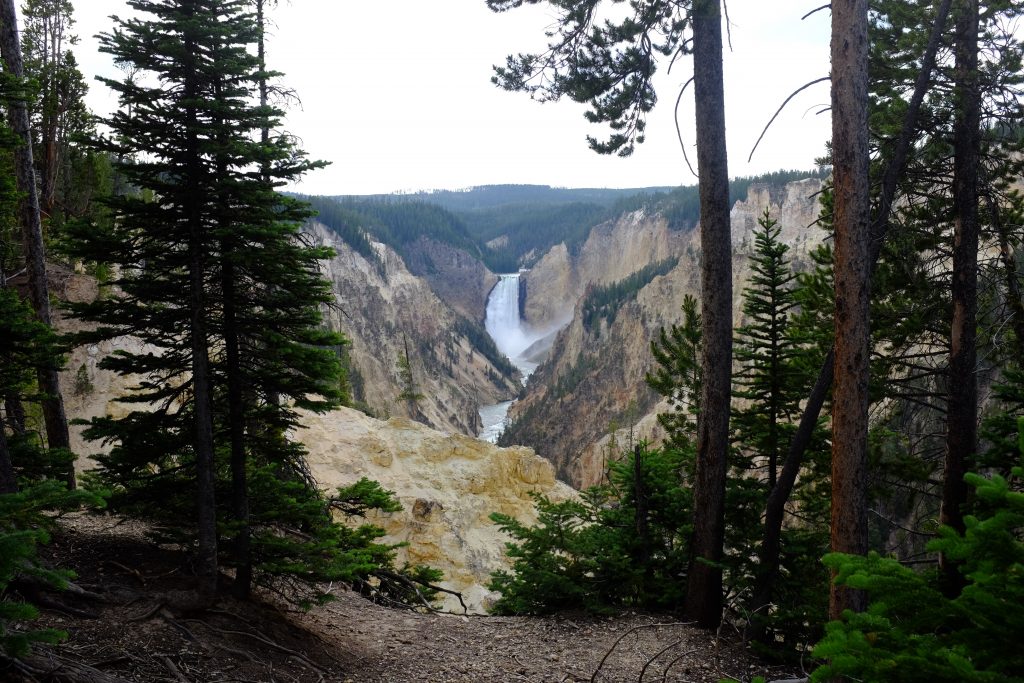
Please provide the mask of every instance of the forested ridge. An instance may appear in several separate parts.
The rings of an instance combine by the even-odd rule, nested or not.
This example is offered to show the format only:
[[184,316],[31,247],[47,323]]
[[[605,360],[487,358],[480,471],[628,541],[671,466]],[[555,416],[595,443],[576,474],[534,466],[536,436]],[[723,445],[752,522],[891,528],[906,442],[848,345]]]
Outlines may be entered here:
[[[689,230],[696,226],[700,216],[697,185],[630,189],[574,189],[524,185],[497,185],[470,188],[461,192],[441,191],[402,194],[307,198],[333,228],[356,249],[363,249],[359,229],[400,250],[422,235],[463,249],[482,259],[493,272],[513,272],[522,267],[529,267],[553,246],[564,242],[572,254],[576,253],[597,224],[616,219],[626,213],[642,210],[663,215],[673,230]],[[730,202],[745,200],[749,186],[759,184],[780,187],[793,180],[823,176],[825,169],[806,171],[791,170],[733,179],[729,185]]]
[[[504,185],[406,195],[313,197],[281,192],[325,165],[286,128],[287,77],[274,71],[268,0],[131,0],[98,41],[122,70],[97,81],[119,100],[112,114],[94,118],[83,104],[87,80],[70,49],[75,33],[71,0],[0,0],[0,494],[0,679],[75,683],[171,680],[512,680],[745,680],[762,673],[804,680],[1024,681],[1024,367],[1024,151],[1021,140],[1024,58],[1018,3],[965,0],[839,0],[816,10],[832,14],[831,139],[815,172],[787,171],[730,180],[725,150],[724,2],[482,0],[496,13],[540,3],[552,12],[546,53],[512,55],[494,71],[495,86],[543,100],[567,98],[585,106],[595,153],[627,156],[646,139],[646,120],[659,98],[654,76],[674,60],[692,61],[697,114],[695,187],[606,190]],[[394,419],[389,431],[442,445],[422,458],[438,470],[450,451],[466,455],[451,483],[475,524],[485,516],[505,535],[507,560],[475,597],[501,620],[437,614],[441,596],[466,604],[439,569],[398,554],[454,515],[404,470],[412,504],[405,542],[386,540],[383,526],[403,510],[397,493],[366,477],[327,490],[314,474],[303,426],[324,423],[367,388],[346,353],[364,302],[340,301],[326,276],[334,254],[309,232],[317,220],[384,276],[378,241],[409,263],[410,280],[440,275],[431,244],[467,257],[479,280],[532,265],[559,243],[577,258],[595,227],[639,210],[701,246],[586,289],[575,307],[579,352],[540,369],[546,395],[527,409],[555,420],[566,401],[604,401],[589,380],[626,365],[601,349],[646,325],[645,290],[671,291],[681,262],[700,274],[697,295],[672,299],[677,315],[643,343],[648,371],[622,380],[643,386],[644,410],[661,399],[660,442],[610,439],[600,483],[577,493],[555,484],[552,467],[524,449],[497,451],[478,441]],[[403,383],[394,401],[422,420],[424,356],[452,375],[457,361],[498,386],[514,372],[471,315],[457,315],[436,341],[407,337],[392,306],[425,299],[387,299],[378,290],[375,305],[400,354],[381,363]],[[737,255],[729,208],[757,184],[776,188],[809,175],[822,180],[816,223],[828,236],[797,269],[778,214],[762,212],[747,252]],[[474,504],[495,471],[537,487],[530,519]],[[384,470],[410,455],[380,436],[381,422],[348,410],[360,458]],[[125,390],[82,421],[88,452],[73,452],[67,404],[91,397],[98,371]],[[463,552],[476,529],[456,529],[438,542],[439,553]],[[91,364],[65,368],[68,355],[83,348]],[[418,309],[417,326],[432,330],[438,314]],[[530,426],[525,419],[506,430],[507,442]],[[71,280],[96,291],[68,296]],[[359,465],[331,461],[348,475]]]

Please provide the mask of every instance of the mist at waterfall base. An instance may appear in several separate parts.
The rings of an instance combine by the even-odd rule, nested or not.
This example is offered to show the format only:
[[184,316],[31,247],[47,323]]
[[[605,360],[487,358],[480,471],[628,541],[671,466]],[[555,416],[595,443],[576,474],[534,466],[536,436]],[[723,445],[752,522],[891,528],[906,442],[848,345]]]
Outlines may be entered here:
[[[527,359],[523,356],[533,344],[546,335],[544,332],[534,332],[524,327],[519,308],[520,274],[502,274],[489,296],[486,309],[485,328],[494,341],[498,349],[509,358],[522,374],[524,384],[526,379],[536,368],[538,364]],[[504,430],[508,411],[514,401],[507,401],[496,404],[481,407],[479,411],[483,426],[478,438],[494,443]]]

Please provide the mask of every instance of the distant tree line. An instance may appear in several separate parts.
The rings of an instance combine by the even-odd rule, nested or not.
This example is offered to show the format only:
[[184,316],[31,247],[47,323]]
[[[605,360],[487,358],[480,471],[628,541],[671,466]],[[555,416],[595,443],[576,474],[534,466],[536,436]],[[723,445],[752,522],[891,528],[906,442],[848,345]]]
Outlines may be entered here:
[[316,219],[342,240],[346,244],[356,252],[371,262],[381,266],[380,258],[372,247],[369,235],[364,226],[366,218],[362,215],[345,207],[333,200],[324,197],[314,196],[301,196],[302,200],[308,202],[316,212]]

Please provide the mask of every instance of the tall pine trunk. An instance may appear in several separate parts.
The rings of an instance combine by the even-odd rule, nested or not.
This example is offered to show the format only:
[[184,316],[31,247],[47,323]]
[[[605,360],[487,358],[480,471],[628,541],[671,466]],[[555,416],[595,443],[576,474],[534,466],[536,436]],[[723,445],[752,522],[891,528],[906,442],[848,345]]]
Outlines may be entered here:
[[[762,609],[770,603],[774,583],[778,574],[781,545],[781,532],[786,506],[803,463],[803,458],[833,382],[835,357],[833,348],[827,352],[818,376],[805,404],[797,430],[791,440],[776,486],[772,488],[766,506],[764,529],[760,555],[761,572],[756,580],[752,608],[756,610]],[[901,126],[900,134],[883,178],[881,194],[871,227],[870,266],[874,272],[888,228],[890,210],[896,192],[898,178],[903,172],[917,125],[918,116],[922,102],[930,84],[939,45],[947,22],[952,0],[941,0],[936,15],[915,87]]]
[[[218,568],[212,394],[212,381],[209,358],[206,287],[206,227],[202,220],[200,182],[201,171],[199,141],[200,124],[194,102],[197,98],[199,74],[195,63],[196,57],[195,41],[187,29],[184,35],[187,74],[184,78],[183,101],[186,107],[187,144],[186,155],[186,184],[190,186],[186,208],[188,224],[188,270],[190,297],[190,333],[194,421],[194,453],[196,462],[198,554],[197,563],[199,597],[212,601],[217,589]],[[191,0],[183,5],[195,14],[195,1]]]
[[13,466],[11,455],[6,436],[5,427],[2,420],[0,420],[0,494],[17,493],[17,481]]
[[[955,73],[954,92],[956,107],[953,131],[954,145],[953,202],[955,212],[953,257],[951,346],[949,366],[949,397],[947,409],[947,433],[940,521],[960,532],[964,531],[963,506],[967,498],[967,486],[964,481],[965,463],[973,459],[977,443],[977,385],[976,370],[978,250],[979,235],[978,212],[978,172],[980,153],[980,97],[978,83],[978,0],[960,0],[955,27]],[[962,578],[955,563],[944,555],[939,555],[944,591],[951,597],[958,595],[962,587]]]
[[228,387],[228,410],[230,449],[230,462],[232,485],[232,512],[237,528],[233,549],[236,565],[236,572],[233,590],[236,597],[244,599],[251,593],[252,567],[250,552],[250,529],[247,475],[247,457],[245,439],[245,421],[244,394],[235,297],[237,296],[236,275],[231,259],[233,247],[228,239],[222,243],[223,255],[222,285],[224,302],[224,332],[226,371]]
[[[46,325],[52,325],[38,194],[35,179],[29,115],[26,101],[19,96],[10,101],[8,114],[11,127],[19,141],[14,151],[17,188],[24,195],[21,203],[22,219],[22,245],[26,264],[30,300],[38,319]],[[70,438],[57,367],[46,367],[38,369],[37,380],[44,397],[42,407],[48,448],[70,449]],[[24,78],[24,67],[13,0],[0,0],[0,53],[9,73],[19,82]],[[73,462],[69,467],[66,477],[69,488],[74,488],[76,484]]]
[[[870,209],[868,141],[868,0],[835,0],[832,4],[832,108],[833,126],[832,147],[835,207],[834,211],[835,241],[835,350],[832,443],[831,549],[836,552],[864,555],[868,548],[867,509],[867,470],[870,266],[869,253],[869,215]],[[865,593],[832,584],[830,595],[830,617],[837,620],[845,609],[860,611],[866,606]]]
[[698,427],[694,498],[693,530],[685,613],[703,628],[715,628],[720,624],[722,608],[722,572],[719,564],[723,555],[725,486],[727,466],[732,354],[732,300],[731,247],[723,81],[721,9],[719,0],[694,0],[692,8],[694,69],[700,199],[702,322],[702,367],[703,377]]

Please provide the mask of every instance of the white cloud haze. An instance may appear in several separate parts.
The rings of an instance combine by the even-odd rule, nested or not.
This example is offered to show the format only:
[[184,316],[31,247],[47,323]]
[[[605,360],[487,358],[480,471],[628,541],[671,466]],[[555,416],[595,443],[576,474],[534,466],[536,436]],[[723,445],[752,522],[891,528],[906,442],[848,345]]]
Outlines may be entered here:
[[[483,0],[283,0],[270,12],[274,23],[268,43],[268,66],[284,73],[283,84],[297,92],[303,105],[289,109],[286,128],[300,137],[311,157],[332,161],[331,167],[310,174],[297,189],[310,194],[351,194],[439,188],[452,189],[491,183],[532,183],[571,187],[633,187],[695,183],[680,152],[672,111],[679,88],[691,76],[688,57],[678,61],[670,74],[659,74],[659,102],[648,121],[647,141],[629,158],[599,156],[589,150],[584,136],[606,134],[583,119],[584,106],[569,102],[538,104],[524,94],[503,92],[490,83],[493,64],[501,64],[509,53],[536,51],[544,46],[543,30],[554,20],[544,7],[527,7],[502,14],[491,13]],[[828,74],[829,15],[825,10],[800,21],[817,3],[792,0],[732,0],[728,3],[732,49],[725,56],[730,175],[745,175],[784,168],[811,168],[815,157],[822,155],[830,123],[828,113],[815,114],[828,103],[828,83],[817,84],[794,99],[769,131],[750,164],[745,160],[759,133],[784,98],[802,84]],[[108,15],[129,13],[120,0],[76,0],[77,55],[87,79],[98,73],[117,76],[108,56],[98,53],[95,34],[113,27]],[[680,122],[691,161],[695,163],[692,87],[680,106]],[[89,106],[102,115],[117,105],[103,84],[90,82]]]

